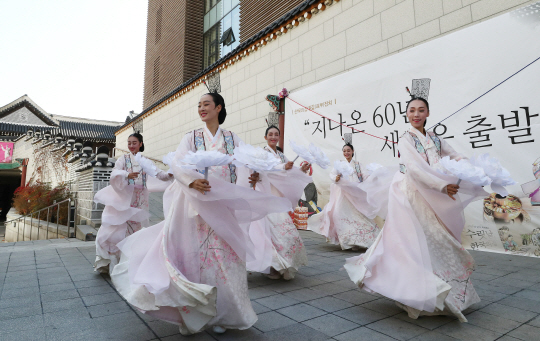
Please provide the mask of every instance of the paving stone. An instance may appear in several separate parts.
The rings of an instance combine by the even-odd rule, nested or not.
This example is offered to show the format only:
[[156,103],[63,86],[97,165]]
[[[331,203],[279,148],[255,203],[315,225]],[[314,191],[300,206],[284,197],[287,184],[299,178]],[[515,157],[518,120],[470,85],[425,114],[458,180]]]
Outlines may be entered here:
[[292,298],[298,301],[302,301],[303,302],[323,297],[328,296],[328,294],[322,291],[309,288],[303,288],[303,289],[287,292],[282,295],[284,295],[290,298]]
[[36,265],[34,264],[30,265],[26,265],[12,266],[10,265],[7,270],[9,271],[7,272],[14,272],[30,270],[36,270]]
[[540,302],[540,295],[537,291],[529,290],[525,289],[514,294],[513,297],[518,297],[527,299],[535,301]]
[[471,305],[467,309],[462,312],[465,316],[466,315],[478,310],[482,309],[486,306],[493,303],[490,301],[484,300],[482,301],[481,299],[481,301]]
[[359,289],[359,287],[349,279],[348,278],[333,282],[332,284],[344,287],[348,289],[348,290],[355,289]]
[[91,280],[77,281],[73,281],[74,284],[77,289],[97,286],[110,285],[101,277],[99,277]]
[[323,310],[327,312],[332,312],[348,308],[353,306],[355,304],[330,296],[319,298],[315,300],[304,302],[310,305]]
[[271,311],[271,309],[265,306],[254,301],[251,302],[251,303],[254,310],[256,314],[258,314],[266,312]]
[[[7,277],[4,277],[4,284],[5,286],[9,285],[13,285],[19,288],[30,286],[38,283],[37,275],[36,275],[24,278],[19,278],[15,277],[11,278]],[[29,283],[29,286],[24,284]]]
[[266,332],[280,328],[291,325],[296,324],[296,321],[295,321],[276,312],[272,311],[258,315],[258,320],[255,324],[254,327],[263,332]]
[[107,294],[99,295],[95,295],[82,297],[82,298],[84,302],[87,307],[91,306],[96,305],[114,302],[121,301],[123,301],[122,300],[121,296],[115,293],[109,293]]
[[443,325],[451,322],[457,319],[452,316],[445,316],[441,315],[435,316],[421,316],[417,319],[410,318],[406,312],[402,312],[394,316],[394,317],[409,323],[411,323],[427,329],[432,330],[437,328]]
[[26,296],[35,294],[39,292],[39,287],[31,286],[33,287],[29,287],[18,289],[4,289],[2,292],[2,299],[12,298],[17,297]]
[[149,322],[148,325],[153,332],[158,336],[160,337],[164,337],[174,335],[179,333],[179,326],[174,324],[169,323],[164,321],[159,320],[157,321]]
[[56,328],[72,328],[75,326],[80,329],[86,329],[95,327],[88,312],[85,308],[77,308],[75,309],[65,310],[47,313],[43,314],[43,317],[45,326],[48,326]]
[[41,271],[46,271],[46,269],[51,269],[64,268],[63,264],[61,262],[57,262],[55,263],[41,263],[43,264],[38,263],[36,266],[38,273]]
[[[452,337],[442,334],[438,333],[435,331],[430,331],[428,332],[420,335],[409,340],[412,341],[455,341],[456,339]],[[502,339],[497,339],[500,340]]]
[[275,295],[277,295],[277,292],[271,290],[263,287],[264,288],[258,288],[250,289],[249,292],[249,296],[251,300],[255,300],[261,298],[270,296]]
[[[94,318],[92,320],[97,329],[101,330],[105,330],[112,329],[119,327],[126,327],[132,325],[140,324],[143,322],[139,315],[131,310],[131,311],[124,312],[113,315],[106,316]],[[140,315],[145,315],[141,313]]]
[[512,286],[522,288],[527,288],[532,286],[537,283],[516,279],[514,278],[500,277],[496,279],[488,282],[496,285],[498,284]]
[[294,280],[290,281],[281,281],[277,282],[277,281],[269,285],[265,286],[265,288],[269,289],[278,293],[282,293],[295,290],[301,289],[303,287],[294,283]]
[[43,313],[56,312],[56,311],[67,310],[85,308],[83,301],[80,297],[75,297],[77,298],[73,298],[53,301],[45,302],[42,303]]
[[493,302],[498,301],[507,297],[508,297],[508,295],[498,292],[476,288],[475,288],[477,293],[482,301],[491,301]]
[[34,305],[41,305],[41,299],[39,293],[35,293],[30,295],[14,297],[12,298],[4,298],[0,300],[0,310],[6,308],[19,306]]
[[100,274],[96,273],[86,273],[82,274],[70,275],[71,279],[75,282],[76,281],[80,281],[94,279],[98,277],[101,277]]
[[473,280],[473,284],[475,284],[477,280],[484,281],[489,281],[497,278],[501,276],[482,273],[480,272],[476,272],[476,271],[472,273],[471,278]]
[[383,334],[371,329],[365,327],[361,327],[336,336],[333,338],[340,341],[364,341],[362,340],[369,341],[394,341],[395,339],[389,336]]
[[537,316],[537,317],[529,321],[527,324],[540,328],[540,316]]
[[74,289],[70,289],[68,290],[57,291],[51,292],[41,293],[41,298],[42,302],[48,302],[61,300],[79,297],[79,293]]
[[538,339],[540,335],[540,328],[528,324],[524,324],[508,333],[508,335],[519,339],[522,340],[528,341],[529,340],[538,340]]
[[325,270],[318,269],[307,267],[301,267],[298,272],[300,274],[306,276],[313,276],[322,274],[328,272]]
[[505,334],[510,331],[522,324],[521,322],[514,321],[510,319],[500,317],[482,312],[477,311],[467,315],[467,319],[470,324],[490,330],[501,334]]
[[263,298],[256,300],[256,302],[265,306],[273,310],[274,310],[289,306],[299,303],[300,301],[284,295],[282,294],[272,296]]
[[356,305],[365,303],[379,299],[376,297],[363,291],[358,290],[354,289],[356,290],[352,290],[345,292],[333,295],[335,297],[346,301]]
[[499,285],[501,284],[496,285],[490,282],[474,282],[473,284],[475,289],[482,289],[497,292],[503,293],[509,295],[511,295],[519,291],[524,290],[521,288],[504,285]]
[[250,328],[246,330],[231,329],[222,334],[217,334],[213,332],[211,328],[210,328],[205,332],[209,335],[214,339],[220,341],[270,341],[263,333],[259,331],[255,328]]
[[[539,292],[540,292],[540,283],[536,284],[535,285],[528,288],[528,290],[533,290]],[[539,270],[540,272],[540,269]]]
[[2,331],[0,338],[1,340],[34,341],[41,341],[46,340],[46,334],[44,328],[33,328],[35,329],[18,330],[14,330]]
[[143,341],[157,339],[157,337],[155,333],[145,325],[141,324],[142,325],[125,326],[125,327],[110,329],[106,330],[106,334],[108,339],[114,339],[134,341]]
[[5,320],[28,316],[41,315],[42,313],[42,308],[40,304],[31,304],[33,305],[17,306],[0,309],[0,320]]
[[5,320],[0,321],[0,331],[5,331],[9,330],[13,331],[20,330],[20,331],[24,330],[40,328],[44,328],[43,315],[35,315],[33,316],[23,317]]
[[127,303],[123,301],[119,301],[117,302],[113,302],[100,305],[96,305],[88,307],[88,311],[93,318],[117,314],[123,312],[130,311],[131,309]]
[[361,306],[356,306],[335,312],[334,314],[362,326],[380,320],[387,318],[388,316],[372,310],[367,309]]
[[476,272],[494,275],[499,276],[505,276],[513,272],[514,271],[507,271],[489,268],[487,267],[477,266],[476,270],[474,271]]
[[300,275],[296,274],[293,284],[303,287],[310,287],[318,285],[328,283],[326,282],[318,279]]
[[291,306],[277,310],[281,314],[286,316],[296,321],[300,322],[318,317],[327,314],[326,312],[320,309],[314,307],[307,304],[302,303],[295,305]]
[[392,316],[404,311],[396,305],[395,302],[385,298],[381,298],[362,304],[361,306],[368,309],[378,312],[385,315]]
[[324,292],[325,292],[329,295],[332,295],[351,290],[349,289],[338,285],[333,282],[334,283],[329,283],[316,286],[312,287],[312,289],[317,290]]
[[40,287],[39,290],[42,294],[47,293],[59,291],[63,291],[73,289],[74,291],[75,287],[72,282],[68,282],[66,283],[62,283],[49,285],[43,286]]
[[407,340],[427,332],[428,330],[424,328],[401,320],[393,317],[389,317],[389,318],[377,321],[366,326],[367,328],[372,329],[384,334],[392,337],[399,340]]
[[39,282],[40,286],[52,285],[55,284],[68,283],[72,282],[71,277],[62,275],[57,277],[52,277],[44,279],[40,279]]
[[10,272],[8,271],[5,276],[6,279],[16,279],[22,281],[26,279],[32,279],[37,277],[37,273],[36,270],[25,270],[23,271],[16,271]]
[[111,286],[107,284],[108,285],[90,287],[86,288],[81,288],[77,289],[79,293],[81,296],[85,296],[100,295],[108,293],[113,293],[116,291]]
[[531,311],[536,313],[540,313],[540,305],[537,301],[533,301],[526,299],[518,297],[512,296],[510,296],[496,303],[498,303],[504,305],[506,305],[520,309]]
[[[175,335],[162,338],[160,339],[163,341],[184,341],[182,340],[191,341],[195,341],[193,336],[184,336],[180,334]],[[197,337],[196,341],[213,341],[217,340],[205,332],[202,333],[198,333],[196,337]]]
[[321,332],[302,324],[293,325],[281,328],[265,333],[264,336],[267,340],[294,341],[300,340],[319,341],[323,341],[328,339],[327,335]]
[[533,312],[516,308],[510,306],[497,303],[493,303],[483,308],[479,311],[500,317],[523,323],[528,321],[538,315],[538,313]]
[[474,325],[466,323],[461,323],[458,321],[453,321],[439,328],[435,329],[435,331],[455,338],[465,340],[486,341],[490,341],[495,340],[502,336],[502,334],[493,331],[478,327]]
[[328,314],[323,316],[302,322],[304,324],[311,328],[323,333],[331,337],[338,335],[353,329],[357,328],[359,325],[350,321],[337,316]]

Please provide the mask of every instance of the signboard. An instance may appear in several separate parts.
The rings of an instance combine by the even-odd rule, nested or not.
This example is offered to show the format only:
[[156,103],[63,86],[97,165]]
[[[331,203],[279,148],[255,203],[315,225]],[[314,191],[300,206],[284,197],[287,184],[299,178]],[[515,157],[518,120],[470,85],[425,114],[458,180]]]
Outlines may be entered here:
[[[426,79],[419,86],[424,91],[429,91],[430,115],[427,121],[428,128],[445,119],[434,131],[466,157],[487,152],[499,159],[519,185],[507,187],[511,194],[506,197],[497,197],[494,193],[482,200],[472,203],[466,210],[466,224],[462,238],[464,247],[477,250],[485,250],[540,257],[540,165],[540,40],[540,13],[531,5],[530,15],[524,15],[527,9],[506,14],[461,30],[373,63],[339,75],[298,91],[292,91],[286,102],[286,145],[290,139],[303,144],[314,143],[326,152],[331,161],[344,159],[341,152],[344,133],[353,133],[353,143],[358,161],[365,165],[374,162],[384,165],[398,165],[397,140],[410,126],[405,115],[406,103],[410,98],[404,87],[412,88],[412,79]],[[328,171],[315,167],[313,177],[322,198],[328,197],[330,180]],[[294,159],[290,149],[286,146],[287,158]]]
[[12,160],[13,154],[13,149],[14,143],[10,142],[0,142],[0,163],[11,163],[14,161]]

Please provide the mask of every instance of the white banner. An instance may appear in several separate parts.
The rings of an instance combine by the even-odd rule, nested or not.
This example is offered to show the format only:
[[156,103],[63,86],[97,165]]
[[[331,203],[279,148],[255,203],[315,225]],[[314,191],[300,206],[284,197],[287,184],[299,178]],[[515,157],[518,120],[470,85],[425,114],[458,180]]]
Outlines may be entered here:
[[[405,89],[413,79],[431,78],[429,95],[430,113],[426,127],[430,127],[469,103],[473,103],[443,122],[435,131],[459,152],[467,156],[488,152],[499,159],[519,185],[507,187],[511,194],[505,198],[492,196],[472,204],[466,210],[467,223],[463,233],[463,245],[468,248],[540,257],[540,191],[531,198],[539,202],[536,206],[529,196],[540,187],[540,172],[534,173],[540,154],[540,60],[531,64],[540,56],[540,15],[533,10],[531,14],[522,16],[518,11],[506,14],[445,36],[357,69],[339,75],[298,91],[292,91],[286,103],[285,128],[286,155],[291,159],[295,157],[288,146],[289,139],[306,145],[313,142],[327,153],[331,161],[342,160],[343,134],[354,132],[349,126],[384,139],[380,139],[361,133],[352,134],[357,160],[365,165],[375,162],[385,165],[394,165],[398,163],[397,145],[384,140],[397,141],[410,125],[406,122],[405,109],[409,97]],[[329,171],[314,166],[314,180],[320,193],[319,206],[326,203],[329,192]],[[302,107],[303,106],[344,125],[339,125]],[[474,102],[474,100],[503,81],[505,82]],[[528,65],[530,65],[509,79],[504,80]]]

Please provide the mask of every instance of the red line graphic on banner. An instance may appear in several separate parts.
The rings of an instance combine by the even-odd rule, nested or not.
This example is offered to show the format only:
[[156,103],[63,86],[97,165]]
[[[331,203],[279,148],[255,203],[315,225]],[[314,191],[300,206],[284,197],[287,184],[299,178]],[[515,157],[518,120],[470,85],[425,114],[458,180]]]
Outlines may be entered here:
[[360,133],[366,134],[366,135],[380,139],[392,143],[396,143],[397,145],[397,142],[391,141],[387,139],[377,136],[359,130],[353,127],[347,126],[341,123],[327,117],[312,110],[297,102],[289,96],[285,98],[293,102],[309,111],[310,111],[333,122],[345,127],[348,128],[352,129]]

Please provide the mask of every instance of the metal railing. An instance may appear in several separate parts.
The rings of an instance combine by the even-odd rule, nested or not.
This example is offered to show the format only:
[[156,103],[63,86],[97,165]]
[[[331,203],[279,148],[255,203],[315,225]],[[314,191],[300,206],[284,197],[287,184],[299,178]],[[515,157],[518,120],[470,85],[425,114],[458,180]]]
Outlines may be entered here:
[[[39,230],[41,226],[40,220],[41,212],[47,210],[46,227],[46,238],[44,239],[49,239],[49,233],[50,219],[51,208],[57,206],[56,223],[56,239],[59,235],[59,231],[60,223],[59,225],[60,215],[60,204],[67,203],[68,210],[67,223],[67,237],[70,238],[71,236],[70,232],[72,223],[73,225],[73,231],[75,235],[75,219],[71,220],[76,214],[76,199],[69,198],[49,206],[36,211],[32,212],[20,217],[11,220],[4,223],[7,229],[8,224],[13,222],[17,222],[17,241],[19,241],[19,236],[21,232],[21,225],[20,220],[23,219],[22,234],[22,240],[25,241],[26,222],[26,218],[30,217],[30,227],[29,240],[32,240],[33,218],[35,214],[37,214],[38,228],[37,237],[36,241],[40,239],[40,232]],[[75,204],[72,207],[72,201]],[[72,210],[73,210],[75,214],[72,214]]]

